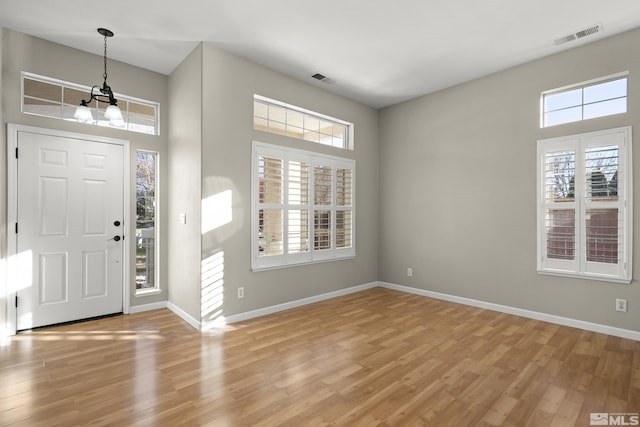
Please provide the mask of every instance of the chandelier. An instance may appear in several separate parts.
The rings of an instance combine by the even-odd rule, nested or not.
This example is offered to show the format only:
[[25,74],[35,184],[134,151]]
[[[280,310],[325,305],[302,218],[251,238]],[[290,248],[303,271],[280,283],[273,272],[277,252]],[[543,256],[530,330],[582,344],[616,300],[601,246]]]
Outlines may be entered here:
[[104,81],[102,87],[96,85],[91,88],[89,100],[82,100],[80,104],[75,111],[74,118],[82,122],[88,122],[93,121],[93,116],[89,106],[94,100],[101,103],[109,104],[105,112],[104,116],[112,125],[119,126],[123,126],[123,118],[122,113],[117,105],[117,101],[111,88],[107,83],[107,38],[115,36],[113,32],[104,28],[98,28],[96,31],[104,37],[104,71],[103,75]]

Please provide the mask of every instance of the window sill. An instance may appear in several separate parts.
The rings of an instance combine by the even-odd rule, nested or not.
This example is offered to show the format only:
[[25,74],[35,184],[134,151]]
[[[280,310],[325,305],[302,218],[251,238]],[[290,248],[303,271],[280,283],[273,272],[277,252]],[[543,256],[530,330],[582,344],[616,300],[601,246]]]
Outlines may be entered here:
[[633,278],[628,278],[609,276],[590,274],[581,273],[567,272],[556,270],[541,270],[537,270],[538,274],[554,276],[566,277],[580,279],[593,280],[600,281],[623,284],[630,284]]
[[134,297],[145,297],[154,295],[158,295],[162,293],[162,290],[155,288],[152,288],[148,289],[144,289],[136,290]]
[[355,259],[356,257],[355,255],[346,256],[337,258],[324,259],[287,264],[272,265],[266,266],[253,266],[251,269],[252,272],[257,272],[273,270],[287,268],[300,267],[310,265],[332,262],[337,261],[342,261],[346,260]]

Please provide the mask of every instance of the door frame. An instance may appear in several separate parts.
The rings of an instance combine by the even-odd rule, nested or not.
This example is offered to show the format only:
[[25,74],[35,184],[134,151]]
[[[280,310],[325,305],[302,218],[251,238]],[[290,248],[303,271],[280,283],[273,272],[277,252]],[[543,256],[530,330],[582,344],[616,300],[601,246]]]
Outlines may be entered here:
[[[7,330],[11,335],[15,335],[17,331],[17,308],[15,304],[18,290],[15,286],[18,282],[19,272],[17,266],[17,245],[18,241],[15,227],[18,217],[18,205],[17,201],[18,193],[18,161],[16,154],[19,133],[29,133],[50,136],[76,139],[99,143],[119,145],[123,146],[123,216],[125,227],[124,232],[125,236],[131,236],[130,230],[131,218],[131,176],[130,141],[128,140],[42,128],[10,123],[7,126],[7,232],[6,265],[6,300]],[[122,277],[122,290],[123,312],[127,315],[130,311],[130,245],[131,239],[126,239],[123,248]]]

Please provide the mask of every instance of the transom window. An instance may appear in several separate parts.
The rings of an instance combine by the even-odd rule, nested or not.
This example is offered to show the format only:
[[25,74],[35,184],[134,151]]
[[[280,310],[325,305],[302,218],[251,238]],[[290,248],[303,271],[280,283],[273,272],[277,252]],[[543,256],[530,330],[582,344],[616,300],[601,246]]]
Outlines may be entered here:
[[[73,115],[83,99],[89,99],[90,87],[29,73],[22,72],[22,113],[31,114],[71,121],[78,121]],[[122,112],[124,121],[115,123],[105,118],[106,105],[94,101],[89,106],[95,119],[85,123],[101,126],[112,127],[129,131],[155,135],[159,135],[158,115],[159,109],[159,104],[154,102],[117,94],[118,106]]]
[[353,257],[355,253],[354,241],[355,221],[354,209],[355,201],[355,160],[346,159],[272,145],[253,142],[252,205],[252,268],[256,270]]
[[538,141],[538,191],[539,197],[538,220],[538,271],[542,273],[563,275],[626,283],[632,281],[631,264],[632,236],[631,232],[632,204],[631,127]]
[[353,124],[337,119],[257,95],[254,95],[254,129],[291,137],[343,149],[353,149],[352,138]]
[[570,87],[544,92],[542,96],[543,111],[542,116],[542,127],[546,127],[627,112],[627,78],[625,74],[579,84]]

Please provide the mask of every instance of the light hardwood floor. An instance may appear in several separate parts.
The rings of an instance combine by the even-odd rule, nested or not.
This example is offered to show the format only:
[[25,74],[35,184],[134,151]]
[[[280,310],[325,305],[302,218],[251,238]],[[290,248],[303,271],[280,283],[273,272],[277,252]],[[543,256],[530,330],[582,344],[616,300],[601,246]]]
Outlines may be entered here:
[[589,426],[590,412],[640,413],[640,342],[633,341],[380,288],[361,292],[202,333],[193,329],[167,309],[117,317],[20,334],[0,349],[0,424],[22,426],[120,425],[305,426],[403,426],[408,425],[447,426],[501,425],[508,426]]

